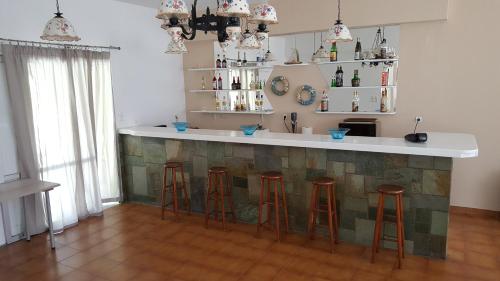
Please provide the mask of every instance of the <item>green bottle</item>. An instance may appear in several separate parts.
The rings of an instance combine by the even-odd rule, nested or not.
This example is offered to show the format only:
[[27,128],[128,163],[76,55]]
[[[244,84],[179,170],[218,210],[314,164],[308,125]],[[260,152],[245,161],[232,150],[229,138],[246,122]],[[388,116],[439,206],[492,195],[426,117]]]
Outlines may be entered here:
[[330,61],[333,62],[337,61],[337,51],[336,42],[333,42],[332,45],[330,52]]
[[334,76],[331,80],[331,87],[333,87],[331,88],[336,87],[336,80]]

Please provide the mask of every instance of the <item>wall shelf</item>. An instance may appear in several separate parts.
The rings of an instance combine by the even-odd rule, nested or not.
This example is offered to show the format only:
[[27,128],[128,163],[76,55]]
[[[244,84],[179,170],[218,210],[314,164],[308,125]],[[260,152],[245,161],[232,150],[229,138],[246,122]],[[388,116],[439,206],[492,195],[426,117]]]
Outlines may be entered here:
[[223,89],[221,90],[191,90],[188,92],[195,93],[209,93],[226,92],[264,92],[264,90],[262,89],[255,90],[247,89],[232,90],[230,89]]
[[316,114],[327,115],[331,114],[342,115],[395,115],[397,112],[355,112],[351,112],[333,111],[323,112],[319,111],[315,111]]
[[190,68],[186,70],[191,71],[226,71],[235,70],[233,71],[240,70],[254,70],[267,69],[271,69],[274,67],[272,66],[248,66],[246,67],[238,67],[218,68]]
[[274,111],[227,111],[203,110],[200,110],[196,111],[189,111],[192,113],[196,113],[215,114],[232,114],[251,115],[271,115],[275,113]]
[[391,88],[395,88],[398,86],[394,85],[390,85],[388,86],[364,86],[354,87],[350,86],[338,87],[330,87],[331,90],[342,89],[374,89]]
[[355,60],[350,60],[340,61],[328,62],[324,62],[312,63],[314,64],[321,65],[338,64],[357,63],[377,63],[394,62],[398,62],[399,60],[399,58],[393,58],[391,59],[375,59]]

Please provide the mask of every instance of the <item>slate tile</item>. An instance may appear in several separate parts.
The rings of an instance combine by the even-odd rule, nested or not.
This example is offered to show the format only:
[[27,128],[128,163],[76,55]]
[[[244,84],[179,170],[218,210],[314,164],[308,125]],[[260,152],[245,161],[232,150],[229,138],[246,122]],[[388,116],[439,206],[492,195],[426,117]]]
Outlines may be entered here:
[[305,148],[291,147],[289,149],[289,169],[305,170],[306,166],[306,152]]
[[364,197],[365,193],[364,188],[364,176],[361,175],[349,174],[347,175],[346,176],[346,194],[349,194],[355,196],[359,196]]
[[184,161],[183,151],[182,146],[183,146],[183,142],[182,141],[166,139],[165,141],[166,157],[168,161]]
[[423,170],[423,193],[426,194],[444,196],[448,197],[450,195],[451,179],[451,175],[449,171],[427,170]]
[[345,210],[349,210],[361,212],[365,214],[367,214],[368,210],[368,200],[369,199],[365,198],[346,197],[344,201],[344,208]]
[[166,161],[166,153],[163,139],[145,138],[143,144],[143,158],[145,163],[164,164]]
[[326,170],[326,166],[327,156],[326,150],[322,149],[306,148],[306,168],[311,169]]
[[355,243],[356,239],[355,231],[350,229],[340,228],[339,229],[339,240],[344,241],[351,243]]
[[124,148],[125,155],[134,156],[141,156],[143,155],[142,146],[142,138],[137,136],[125,135],[121,135],[123,136],[123,140]]
[[417,233],[415,233],[414,238],[414,251],[413,251],[415,255],[430,256],[431,252],[431,235],[427,234]]
[[132,194],[128,194],[131,195],[139,195],[148,196],[148,188],[146,172],[146,167],[142,166],[133,166],[132,169]]
[[354,162],[356,157],[355,158],[355,153],[354,151],[340,150],[327,150],[327,160],[331,161],[342,162]]
[[234,157],[244,158],[245,159],[249,159],[253,160],[256,155],[254,155],[254,145],[244,144],[233,144],[232,151]]
[[199,177],[191,176],[190,179],[190,189],[191,209],[194,213],[195,212],[201,213],[205,211],[206,189],[207,185],[206,178],[204,177]]
[[431,257],[442,258],[446,258],[446,236],[432,235],[431,234],[430,243],[430,255]]
[[356,167],[355,163],[350,162],[346,162],[348,163],[345,163],[345,173],[356,173]]
[[380,153],[364,152],[356,152],[356,163],[355,161],[356,169],[356,173],[361,175],[374,176],[384,176],[384,154]]
[[225,155],[225,147],[224,143],[218,142],[208,142],[207,145],[207,159],[209,167],[219,166],[223,166],[225,162],[224,163]]
[[124,158],[124,164],[128,166],[144,166],[144,162],[143,157],[137,156],[130,156],[126,155]]
[[273,155],[280,157],[288,157],[289,155],[288,147],[282,146],[273,146]]
[[428,195],[413,194],[411,197],[411,204],[412,208],[418,208],[435,210],[448,212],[450,203],[450,201],[449,197],[436,196]]
[[225,143],[225,157],[229,157],[233,156],[233,146],[235,146],[231,143]]
[[384,169],[407,168],[408,164],[408,155],[398,154],[384,154]]
[[206,141],[195,141],[193,142],[194,146],[194,155],[203,157],[207,157],[207,148],[208,142]]
[[149,193],[151,195],[155,195],[153,196],[159,197],[162,187],[163,165],[155,164],[147,164],[146,166],[147,182]]
[[368,246],[372,244],[373,240],[374,231],[375,225],[375,221],[371,220],[355,218],[355,231],[356,243]]
[[194,156],[193,161],[193,175],[196,177],[207,177],[208,171],[208,167],[207,158],[202,156]]
[[434,163],[434,158],[429,156],[411,155],[410,155],[408,159],[408,167],[412,168],[429,169],[433,169]]
[[412,184],[416,183],[417,184],[422,182],[422,170],[418,169],[410,168],[398,168],[396,169],[388,169],[384,171],[384,179],[385,183],[390,184],[395,184],[400,185],[405,188],[405,192],[410,192],[411,190]]
[[284,169],[288,169],[289,167],[289,161],[288,157],[281,157],[282,167]]
[[434,169],[439,170],[447,171],[451,171],[452,169],[453,164],[453,160],[452,158],[442,157],[434,157]]
[[282,164],[281,157],[275,156],[272,153],[272,146],[259,145],[254,147],[255,157],[255,167],[259,172],[272,171],[281,171]]
[[235,176],[233,176],[233,186],[234,186],[242,188],[248,188],[248,179],[246,178]]
[[312,169],[307,169],[306,172],[306,180],[309,181],[313,181],[317,178],[326,176],[326,170]]
[[417,222],[415,224],[415,231],[416,233],[425,234],[430,234],[430,225],[429,223]]
[[430,233],[434,235],[446,236],[447,235],[448,221],[448,212],[432,211],[432,221],[431,226]]

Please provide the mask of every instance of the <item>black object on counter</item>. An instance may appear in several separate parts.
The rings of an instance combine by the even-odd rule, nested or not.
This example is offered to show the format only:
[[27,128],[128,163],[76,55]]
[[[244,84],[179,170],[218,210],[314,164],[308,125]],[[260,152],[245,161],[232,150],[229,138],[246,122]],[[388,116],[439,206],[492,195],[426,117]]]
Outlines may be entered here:
[[415,126],[414,131],[413,133],[409,134],[408,134],[404,137],[406,141],[408,141],[414,143],[424,143],[427,141],[428,137],[427,133],[416,133],[416,128],[417,130],[418,124],[423,120],[419,117],[417,117]]

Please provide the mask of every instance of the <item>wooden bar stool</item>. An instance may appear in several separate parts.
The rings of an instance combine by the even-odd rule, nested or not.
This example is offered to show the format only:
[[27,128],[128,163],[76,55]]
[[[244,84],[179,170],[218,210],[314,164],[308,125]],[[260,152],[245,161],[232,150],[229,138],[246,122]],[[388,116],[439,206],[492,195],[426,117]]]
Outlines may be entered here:
[[[219,204],[221,209],[220,211],[222,219],[223,228],[226,229],[226,213],[231,213],[233,223],[236,223],[236,216],[233,202],[232,197],[232,191],[230,187],[230,183],[229,174],[227,168],[223,167],[211,167],[208,172],[208,187],[206,199],[205,218],[205,223],[208,228],[208,224],[211,212],[210,211],[210,200],[214,200],[214,208],[213,213],[215,221],[219,221],[218,217],[219,211]],[[225,200],[226,196],[228,199],[229,206],[231,211],[226,212],[225,205]]]
[[[311,196],[311,202],[309,214],[309,219],[308,228],[310,239],[314,238],[316,222],[319,212],[328,213],[328,221],[331,246],[331,251],[333,254],[334,244],[338,242],[338,230],[337,213],[335,193],[335,183],[334,179],[327,177],[321,177],[317,178],[313,181],[313,188]],[[321,188],[325,188],[327,195],[327,205],[320,205],[320,198]]]
[[[280,242],[280,225],[279,206],[280,208],[279,198],[278,181],[280,184],[282,196],[282,207],[284,211],[284,215],[286,231],[287,233],[289,228],[288,219],[288,213],[286,199],[286,195],[283,177],[283,174],[280,172],[276,172],[272,171],[270,172],[266,172],[261,175],[261,188],[259,204],[258,223],[257,231],[260,233],[262,225],[267,222],[271,228],[272,227],[271,218],[271,205],[274,205],[275,211],[275,226],[276,240]],[[264,203],[265,181],[267,181],[267,198],[266,202],[267,208],[267,218],[266,222],[262,222],[262,210]],[[274,202],[272,202],[271,197],[271,184],[273,184],[274,194]]]
[[[184,172],[184,167],[182,162],[169,161],[164,165],[163,174],[163,182],[161,196],[161,216],[163,221],[165,214],[165,209],[169,206],[167,205],[172,205],[172,210],[175,215],[178,216],[179,212],[177,190],[177,172],[179,171],[181,174],[181,183],[180,187],[183,194],[184,200],[184,206],[190,214],[190,199],[189,199],[185,183]],[[172,202],[166,202],[167,198],[166,193],[169,192],[172,194]],[[168,174],[169,170],[171,174],[171,182],[172,183],[168,184]]]
[[[401,259],[404,258],[404,241],[405,239],[404,234],[403,211],[403,196],[404,188],[396,185],[382,185],[377,188],[379,195],[378,206],[374,236],[372,247],[372,253],[371,262],[374,262],[376,252],[378,252],[379,248],[380,240],[384,240],[397,242],[398,262],[398,267],[401,268]],[[394,196],[395,200],[396,212],[395,219],[392,215],[392,220],[388,221],[384,220],[384,195]],[[396,223],[396,237],[392,237],[384,235],[381,238],[381,234],[385,222]]]

